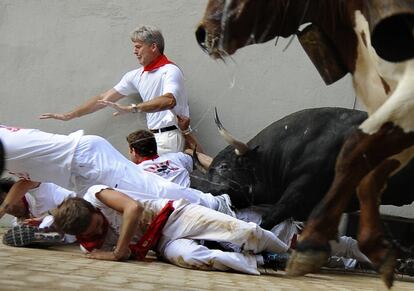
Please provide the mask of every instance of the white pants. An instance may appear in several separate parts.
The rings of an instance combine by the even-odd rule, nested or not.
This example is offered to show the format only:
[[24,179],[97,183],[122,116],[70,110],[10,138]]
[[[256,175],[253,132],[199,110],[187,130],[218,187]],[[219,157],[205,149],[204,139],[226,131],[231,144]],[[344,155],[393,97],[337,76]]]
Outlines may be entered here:
[[[188,204],[177,208],[171,215],[166,224],[163,230],[163,234],[158,245],[158,250],[163,258],[172,263],[181,267],[208,270],[233,270],[250,274],[259,275],[255,254],[265,251],[274,252],[287,252],[288,246],[280,240],[271,232],[263,229],[253,223],[249,223],[236,219],[232,217],[195,204]],[[199,244],[197,240],[202,240],[218,242],[228,242],[240,246],[242,253],[228,252],[217,250],[213,250]]]
[[[350,266],[355,265],[356,261],[369,263],[370,261],[359,249],[357,241],[350,237],[342,236],[336,241],[334,240],[329,242],[331,249],[331,256],[342,257],[345,264]],[[270,231],[274,234],[282,241],[288,245],[290,245],[292,239],[295,234],[298,235],[299,231],[302,228],[302,224],[292,219],[288,219],[273,227]],[[262,206],[254,206],[237,211],[236,214],[237,218],[246,221],[252,221],[258,224],[260,224],[262,220],[262,216],[268,206],[260,207]]]
[[83,136],[80,140],[79,144],[75,151],[74,158],[72,165],[72,175],[71,180],[78,192],[84,195],[89,187],[100,184],[126,191],[138,199],[146,199],[165,198],[174,200],[185,199],[193,203],[199,204],[213,209],[217,209],[218,205],[216,198],[212,195],[190,188],[186,188],[166,180],[155,174],[145,171],[129,160],[119,152],[106,140],[98,136]]
[[169,131],[165,132],[159,133],[154,134],[157,144],[157,151],[159,155],[166,153],[177,152],[182,152],[184,149],[185,144],[185,140],[181,132],[177,129]]
[[359,250],[358,243],[356,240],[350,237],[344,236],[340,236],[342,237],[339,237],[338,241],[331,241],[329,242],[331,247],[331,254],[332,256],[343,257],[349,259],[354,259],[360,262],[365,262],[370,263],[371,261]]

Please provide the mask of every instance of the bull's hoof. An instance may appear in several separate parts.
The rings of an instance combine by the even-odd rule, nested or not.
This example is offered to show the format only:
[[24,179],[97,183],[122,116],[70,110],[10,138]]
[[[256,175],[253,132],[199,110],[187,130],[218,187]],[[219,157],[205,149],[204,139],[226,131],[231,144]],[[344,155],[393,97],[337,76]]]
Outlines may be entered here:
[[318,272],[321,267],[326,263],[330,255],[330,249],[329,244],[322,246],[317,246],[304,242],[298,244],[296,251],[294,251],[289,260],[286,271],[287,275],[292,276],[301,276],[309,273],[313,273]]
[[381,264],[377,266],[379,274],[380,274],[381,278],[387,287],[387,288],[391,288],[393,284],[394,280],[394,272],[396,268],[397,262],[397,258],[395,250],[389,249]]

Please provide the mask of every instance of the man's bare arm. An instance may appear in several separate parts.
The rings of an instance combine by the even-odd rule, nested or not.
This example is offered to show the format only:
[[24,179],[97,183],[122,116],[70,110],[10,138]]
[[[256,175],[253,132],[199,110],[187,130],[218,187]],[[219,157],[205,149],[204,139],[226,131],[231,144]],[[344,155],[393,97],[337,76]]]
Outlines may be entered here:
[[9,208],[22,198],[29,190],[38,187],[40,183],[38,182],[22,179],[18,181],[11,187],[11,188],[0,207],[0,218],[6,214]]
[[92,113],[97,111],[105,107],[106,105],[100,103],[99,100],[104,100],[108,101],[115,102],[126,96],[121,94],[112,88],[104,93],[93,97],[83,104],[73,110],[66,113],[44,113],[38,117],[41,119],[55,119],[59,120],[66,121]]
[[127,259],[130,253],[129,246],[134,234],[138,224],[139,219],[143,211],[143,207],[142,204],[132,199],[128,196],[121,192],[110,189],[105,189],[95,196],[103,203],[109,207],[123,214],[123,219],[119,237],[116,247],[113,253],[115,259],[118,260]]
[[141,112],[148,113],[157,112],[174,108],[176,104],[176,99],[171,93],[167,93],[167,94],[157,97],[148,101],[136,104],[127,105],[123,105],[107,100],[100,100],[96,102],[102,106],[107,106],[111,107],[117,111],[112,114],[116,116],[127,113],[134,113]]

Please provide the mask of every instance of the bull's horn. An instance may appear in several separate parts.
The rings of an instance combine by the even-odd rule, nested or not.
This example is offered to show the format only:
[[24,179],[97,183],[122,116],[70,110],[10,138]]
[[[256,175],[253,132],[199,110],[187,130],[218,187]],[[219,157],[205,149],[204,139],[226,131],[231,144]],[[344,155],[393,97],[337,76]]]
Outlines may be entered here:
[[204,174],[206,174],[208,169],[209,168],[205,168],[202,163],[201,163],[199,159],[196,151],[197,147],[196,145],[195,148],[193,150],[192,155],[193,163],[194,167]]
[[218,128],[219,132],[226,142],[233,146],[235,149],[235,153],[240,156],[246,154],[249,150],[248,146],[244,143],[237,140],[225,129],[219,119],[217,111],[217,108],[215,108],[215,122]]
[[370,0],[365,2],[365,13],[368,19],[371,35],[372,46],[373,46],[380,57],[391,62],[399,62],[414,58],[414,2],[411,0]]

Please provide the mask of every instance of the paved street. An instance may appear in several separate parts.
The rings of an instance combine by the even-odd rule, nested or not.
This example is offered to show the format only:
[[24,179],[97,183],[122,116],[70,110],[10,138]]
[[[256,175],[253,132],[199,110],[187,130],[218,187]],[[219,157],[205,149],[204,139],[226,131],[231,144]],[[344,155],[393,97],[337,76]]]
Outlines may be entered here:
[[[297,278],[286,277],[283,272],[258,276],[231,273],[188,270],[165,263],[153,261],[147,262],[112,262],[91,260],[83,257],[79,252],[77,246],[67,246],[51,247],[47,249],[23,248],[10,247],[0,244],[0,290],[142,290],[299,290],[356,290],[360,291],[371,290],[387,290],[377,276],[369,274],[346,274],[339,272],[327,272],[320,274]],[[414,277],[404,277],[395,283],[393,290],[414,290]],[[5,231],[0,229],[0,234]]]

